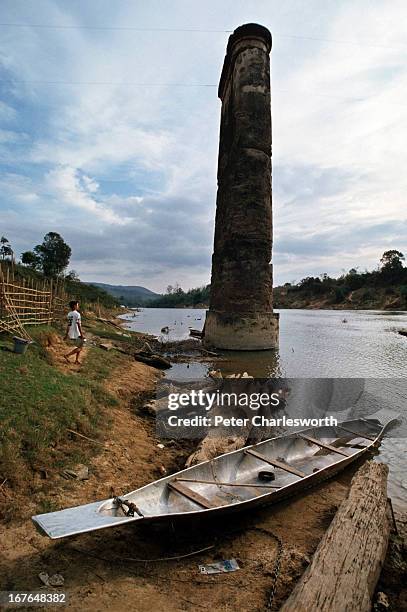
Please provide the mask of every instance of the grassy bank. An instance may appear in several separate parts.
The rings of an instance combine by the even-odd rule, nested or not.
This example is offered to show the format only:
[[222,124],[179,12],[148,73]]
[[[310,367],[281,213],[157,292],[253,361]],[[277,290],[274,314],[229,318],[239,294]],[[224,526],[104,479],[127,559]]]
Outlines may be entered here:
[[62,468],[67,462],[79,461],[75,447],[69,444],[70,429],[91,437],[97,437],[101,426],[101,406],[114,405],[115,399],[103,387],[102,382],[120,358],[117,354],[107,354],[95,347],[89,354],[81,371],[62,371],[55,366],[52,346],[61,339],[56,329],[49,327],[41,327],[29,330],[35,341],[24,355],[18,355],[12,352],[10,339],[4,336],[0,343],[0,373],[1,377],[0,414],[0,480],[6,480],[14,488],[30,481],[33,472],[52,471]]

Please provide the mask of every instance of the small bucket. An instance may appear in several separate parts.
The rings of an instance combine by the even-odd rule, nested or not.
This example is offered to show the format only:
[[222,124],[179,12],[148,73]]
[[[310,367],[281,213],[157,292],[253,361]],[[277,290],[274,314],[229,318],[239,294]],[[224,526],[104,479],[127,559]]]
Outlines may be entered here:
[[13,338],[14,344],[14,352],[18,354],[23,354],[26,352],[27,348],[30,343],[30,341],[25,339],[14,336]]

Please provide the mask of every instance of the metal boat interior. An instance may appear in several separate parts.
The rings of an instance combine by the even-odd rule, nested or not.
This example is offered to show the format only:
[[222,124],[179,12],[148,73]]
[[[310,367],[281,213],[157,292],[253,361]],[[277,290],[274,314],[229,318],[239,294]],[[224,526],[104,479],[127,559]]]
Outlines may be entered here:
[[[114,526],[133,521],[157,521],[198,514],[225,513],[255,506],[273,503],[296,493],[332,476],[378,444],[386,429],[392,421],[385,423],[373,418],[348,420],[335,426],[308,428],[295,433],[282,435],[220,456],[154,482],[121,497],[122,505],[116,498],[33,517],[34,522],[52,539]],[[134,515],[128,512],[129,505]]]

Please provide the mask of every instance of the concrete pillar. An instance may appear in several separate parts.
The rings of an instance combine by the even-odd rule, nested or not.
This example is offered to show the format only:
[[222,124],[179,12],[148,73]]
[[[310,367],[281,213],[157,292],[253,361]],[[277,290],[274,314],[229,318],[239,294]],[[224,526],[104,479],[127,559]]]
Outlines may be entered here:
[[262,26],[255,24],[246,24],[236,29],[229,39],[218,91],[222,103],[218,168],[218,185],[210,305],[205,324],[205,343],[214,347],[233,350],[254,350],[275,348],[278,344],[278,315],[273,313],[271,256],[272,250],[271,138],[270,77],[270,54],[272,41],[270,32]]

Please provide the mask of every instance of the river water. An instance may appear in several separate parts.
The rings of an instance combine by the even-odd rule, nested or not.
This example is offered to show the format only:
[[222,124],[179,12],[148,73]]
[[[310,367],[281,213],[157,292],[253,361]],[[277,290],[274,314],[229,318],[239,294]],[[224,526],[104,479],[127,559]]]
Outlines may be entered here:
[[[178,380],[196,379],[207,376],[209,369],[220,369],[223,375],[246,371],[249,375],[261,378],[278,377],[301,378],[365,378],[366,382],[376,389],[376,399],[382,397],[384,405],[398,411],[402,417],[404,434],[407,417],[407,338],[397,334],[398,329],[407,327],[407,312],[374,311],[296,310],[280,310],[280,331],[279,348],[275,351],[245,352],[225,352],[226,362],[210,364],[175,364],[167,374],[168,378]],[[122,316],[130,330],[150,333],[163,341],[188,339],[190,328],[202,330],[205,319],[205,309],[145,309]],[[407,440],[396,431],[384,439],[380,451],[381,459],[390,465],[389,492],[396,506],[407,508]],[[168,334],[161,331],[166,326],[170,327]]]

